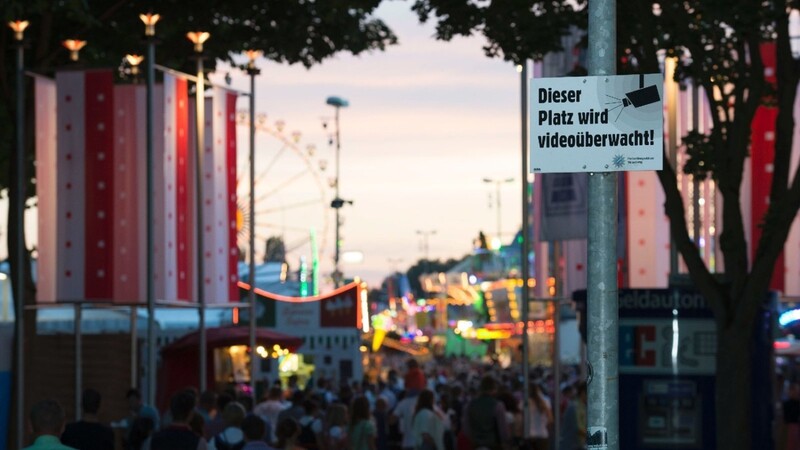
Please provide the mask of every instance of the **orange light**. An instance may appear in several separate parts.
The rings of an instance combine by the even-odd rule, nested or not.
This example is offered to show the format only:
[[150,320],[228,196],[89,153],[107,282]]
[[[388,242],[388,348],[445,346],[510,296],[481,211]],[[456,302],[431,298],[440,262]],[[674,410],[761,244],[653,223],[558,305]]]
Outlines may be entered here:
[[140,14],[139,16],[141,20],[146,26],[145,33],[146,36],[155,36],[155,26],[157,22],[161,19],[159,14],[148,13],[146,14]]
[[254,68],[255,66],[255,62],[258,58],[262,56],[263,52],[259,50],[250,49],[245,51],[245,53],[248,58],[248,67],[250,68]]
[[62,42],[62,45],[70,51],[70,59],[73,61],[78,61],[79,57],[79,52],[87,43],[86,41],[74,39],[67,39]]
[[232,315],[232,320],[233,324],[238,324],[239,322],[239,308],[233,308]]
[[14,33],[15,40],[19,41],[23,41],[23,36],[24,30],[28,27],[29,23],[28,21],[17,20],[15,21],[8,22],[9,27],[13,30],[15,34]]
[[203,45],[210,37],[210,33],[206,32],[196,31],[194,32],[188,32],[187,37],[194,45],[194,51],[200,54],[203,50]]

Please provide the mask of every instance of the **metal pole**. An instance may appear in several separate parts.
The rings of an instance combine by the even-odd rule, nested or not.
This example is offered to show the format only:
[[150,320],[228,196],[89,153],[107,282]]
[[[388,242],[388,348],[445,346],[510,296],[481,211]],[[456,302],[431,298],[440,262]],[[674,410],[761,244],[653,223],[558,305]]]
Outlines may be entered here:
[[153,251],[154,237],[154,167],[154,91],[155,69],[155,36],[148,36],[147,48],[146,103],[146,165],[146,187],[147,191],[146,208],[146,231],[147,239],[146,262],[146,289],[148,317],[147,328],[147,400],[149,405],[155,405],[156,397],[156,335],[155,312],[154,255]]
[[131,342],[130,353],[130,386],[137,386],[137,367],[138,363],[137,346],[138,337],[137,322],[137,306],[131,306],[130,311],[130,333],[131,337],[130,344]]
[[500,242],[501,238],[501,202],[500,193],[501,181],[497,180],[499,181],[495,181],[496,187],[496,203],[497,225],[497,238]]
[[526,439],[530,437],[530,419],[529,340],[529,314],[530,288],[528,284],[530,275],[529,263],[530,247],[530,213],[528,171],[529,173],[528,150],[528,102],[529,98],[528,61],[524,60],[521,66],[520,75],[521,125],[522,195],[522,230],[521,261],[522,283],[522,318],[523,322],[522,335],[522,365],[523,387],[523,437]]
[[17,359],[16,364],[17,414],[17,448],[23,448],[25,431],[24,402],[25,398],[24,341],[25,271],[24,208],[26,182],[24,134],[25,125],[24,118],[24,44],[21,37],[17,42],[16,107],[16,165],[15,170],[17,174],[15,190],[15,253],[15,270],[13,276],[17,288],[14,294],[16,302],[15,318],[16,332],[16,338],[15,342]]
[[203,234],[204,233],[203,220],[202,169],[203,165],[204,133],[205,122],[204,115],[204,104],[205,98],[204,94],[203,63],[202,53],[198,52],[197,58],[196,107],[196,137],[197,143],[196,147],[197,159],[195,167],[196,207],[197,236],[196,237],[198,274],[197,279],[197,287],[199,306],[199,388],[201,392],[206,390],[207,342],[205,317],[206,307],[206,300],[204,292]]
[[[693,196],[693,234],[695,243],[700,250],[701,234],[701,210],[699,201],[700,191],[700,179],[694,174],[692,178]],[[699,98],[698,100],[699,90],[697,84],[692,80],[692,129],[695,133],[699,131]]]
[[80,421],[82,417],[81,398],[82,400],[82,314],[82,307],[81,303],[75,303],[74,308],[75,318],[74,316],[75,352],[74,358],[75,370],[75,420]]
[[561,395],[560,382],[561,378],[560,357],[560,299],[554,303],[555,308],[554,317],[554,350],[553,375],[555,382],[553,397],[553,401],[551,407],[553,413],[554,423],[555,449],[558,450],[560,446],[561,421],[560,412]]
[[[677,63],[675,58],[671,57],[667,57],[664,64],[665,70],[665,94],[667,105],[667,117],[668,141],[667,146],[671,167],[675,170],[677,166],[677,106],[678,94],[677,83],[674,82],[675,69]],[[672,277],[679,275],[679,258],[677,248],[673,239],[670,239],[670,283]]]
[[255,274],[255,162],[255,78],[258,72],[253,62],[248,68],[250,79],[249,113],[250,117],[249,138],[249,156],[250,160],[249,171],[250,190],[249,207],[249,280],[250,288],[248,294],[248,298],[250,306],[249,323],[249,337],[251,382],[250,384],[253,400],[258,401],[256,394],[256,373],[257,369],[256,334],[256,317]]
[[334,284],[336,288],[341,287],[342,276],[339,265],[340,257],[340,213],[341,203],[339,187],[340,167],[340,141],[339,118],[339,113],[340,109],[337,105],[335,108],[335,122],[336,144],[335,179],[335,199],[340,202],[335,205],[335,242],[334,273]]
[[[589,180],[588,219],[593,231],[588,235],[588,297],[587,301],[589,361],[592,371],[588,386],[587,421],[587,447],[618,450],[619,446],[618,425],[618,292],[616,272],[617,202],[617,176],[615,172],[590,173]],[[616,74],[616,0],[595,0],[588,4],[589,28],[588,70],[590,75],[601,76],[612,76]]]

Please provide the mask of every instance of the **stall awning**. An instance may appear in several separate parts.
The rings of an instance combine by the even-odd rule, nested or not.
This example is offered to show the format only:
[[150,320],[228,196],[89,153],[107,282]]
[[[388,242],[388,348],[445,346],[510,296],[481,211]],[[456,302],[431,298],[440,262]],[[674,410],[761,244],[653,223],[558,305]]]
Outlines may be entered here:
[[[235,326],[209,328],[206,331],[207,347],[209,350],[236,345],[249,345],[249,327]],[[287,348],[293,352],[303,344],[302,339],[300,338],[276,332],[272,330],[261,328],[256,329],[256,344],[267,347],[271,347],[276,344],[283,348]],[[196,331],[188,334],[166,346],[162,350],[162,352],[169,353],[184,350],[190,348],[197,348],[199,344],[199,332]]]

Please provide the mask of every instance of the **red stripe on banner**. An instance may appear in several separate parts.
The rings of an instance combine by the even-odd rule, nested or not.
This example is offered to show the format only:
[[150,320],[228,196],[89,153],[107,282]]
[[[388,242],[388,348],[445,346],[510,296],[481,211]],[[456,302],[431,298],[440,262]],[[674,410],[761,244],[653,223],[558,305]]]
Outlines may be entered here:
[[228,141],[227,150],[227,189],[228,211],[228,225],[229,229],[228,238],[228,256],[229,260],[228,273],[228,301],[233,301],[238,299],[238,263],[237,228],[236,169],[236,156],[237,152],[236,139],[236,126],[235,115],[237,95],[230,93],[226,97],[226,108],[227,118],[226,137]]
[[112,174],[114,165],[113,154],[113,74],[109,71],[98,71],[85,73],[85,180],[86,184],[85,199],[85,237],[85,299],[107,300],[113,298],[113,225],[114,221],[113,182]]
[[191,221],[188,215],[188,172],[189,168],[188,159],[188,84],[186,79],[178,78],[176,82],[176,92],[175,96],[176,118],[176,212],[177,217],[176,224],[177,258],[177,299],[182,300],[189,300],[190,287],[189,282],[189,271],[190,267],[188,241],[190,234],[190,225]]
[[[775,123],[778,112],[777,108],[762,107],[758,108],[752,123],[751,148],[751,208],[752,232],[750,244],[751,248],[751,258],[755,256],[762,233],[761,224],[769,206],[769,196],[773,175]],[[772,289],[782,290],[784,284],[783,253],[775,263],[771,284]]]

